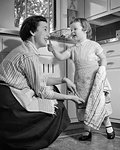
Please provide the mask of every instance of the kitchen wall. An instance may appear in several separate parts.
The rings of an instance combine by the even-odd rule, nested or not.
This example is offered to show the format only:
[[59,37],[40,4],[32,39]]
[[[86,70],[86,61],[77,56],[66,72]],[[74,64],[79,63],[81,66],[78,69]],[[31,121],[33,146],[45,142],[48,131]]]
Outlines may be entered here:
[[[0,28],[4,28],[11,29],[19,30],[18,28],[14,26],[14,0],[0,0],[0,21],[1,19],[0,24]],[[57,9],[56,18],[56,29],[58,30],[63,28],[67,28],[67,0],[61,0],[57,1],[56,11]]]
[[14,25],[14,0],[0,0],[0,28],[14,29],[18,30],[17,29]]

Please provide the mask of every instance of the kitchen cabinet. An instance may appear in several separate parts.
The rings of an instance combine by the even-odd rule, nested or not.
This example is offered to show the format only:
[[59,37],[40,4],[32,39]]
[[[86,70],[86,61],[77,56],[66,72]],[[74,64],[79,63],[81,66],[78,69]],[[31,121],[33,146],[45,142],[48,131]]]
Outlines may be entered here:
[[111,4],[110,2],[111,5],[110,6],[111,9],[118,9],[116,8],[120,7],[120,1],[118,0],[110,0]]
[[112,122],[120,123],[120,108],[119,110],[120,103],[120,99],[119,101],[120,97],[120,41],[116,41],[118,42],[113,42],[105,44],[100,45],[103,47],[103,48],[107,57],[107,76],[109,81],[112,88],[111,95],[111,101],[113,112],[110,117]]
[[89,20],[93,20],[107,15],[118,12],[119,10],[120,12],[120,1],[118,0],[104,0],[100,1],[92,0],[85,0],[85,7],[84,5],[85,11],[85,18],[87,18]]
[[107,0],[98,1],[94,0],[85,0],[85,18],[89,18],[96,15],[106,12],[107,12],[108,9],[107,4],[108,6],[107,1]]
[[120,123],[120,68],[118,69],[110,69],[107,71],[108,77],[109,80],[112,88],[111,95],[111,102],[113,111],[111,116],[110,117],[112,122]]

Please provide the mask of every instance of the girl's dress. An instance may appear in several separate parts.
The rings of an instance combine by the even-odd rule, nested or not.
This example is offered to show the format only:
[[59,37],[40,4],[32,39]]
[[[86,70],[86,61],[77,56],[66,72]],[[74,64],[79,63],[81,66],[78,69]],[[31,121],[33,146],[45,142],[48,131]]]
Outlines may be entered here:
[[[97,55],[98,54],[102,52],[103,50],[102,48],[97,42],[93,41],[87,39],[87,40],[80,44],[77,44],[69,49],[68,50],[71,54],[71,58],[74,62],[75,66],[75,70],[74,81],[76,85],[77,91],[81,98],[82,98],[87,102],[88,97],[90,93],[93,83],[96,73],[99,67],[99,59]],[[80,108],[76,110],[80,113],[76,113],[79,114],[78,117],[79,120],[82,121],[84,120],[84,115],[83,115],[85,110],[86,104],[86,103],[83,105],[76,106]]]

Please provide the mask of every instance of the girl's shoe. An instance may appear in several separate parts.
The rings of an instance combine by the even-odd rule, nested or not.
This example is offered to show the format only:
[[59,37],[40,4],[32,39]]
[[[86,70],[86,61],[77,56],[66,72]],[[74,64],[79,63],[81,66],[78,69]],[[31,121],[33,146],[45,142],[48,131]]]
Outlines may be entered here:
[[88,133],[89,134],[85,135],[81,134],[79,138],[80,141],[90,140],[92,138],[92,134],[91,131],[84,131]]
[[[115,137],[115,132],[113,128],[113,131],[110,133],[107,132],[107,130],[106,130],[107,138],[110,139],[114,139]],[[107,126],[109,127],[105,127],[108,128],[113,127],[111,126]]]

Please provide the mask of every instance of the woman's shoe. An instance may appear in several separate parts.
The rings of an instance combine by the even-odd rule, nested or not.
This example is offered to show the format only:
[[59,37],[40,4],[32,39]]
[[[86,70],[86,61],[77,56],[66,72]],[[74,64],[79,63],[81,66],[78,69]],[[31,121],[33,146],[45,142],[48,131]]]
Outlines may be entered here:
[[[107,132],[107,130],[106,130],[107,138],[110,139],[114,139],[115,137],[115,132],[113,128],[113,131],[110,133]],[[113,127],[111,126],[107,126],[109,127],[105,127],[108,128]]]
[[89,135],[83,135],[81,134],[79,138],[80,141],[84,141],[89,140],[92,138],[92,134],[91,131],[84,131],[89,133],[87,134]]

